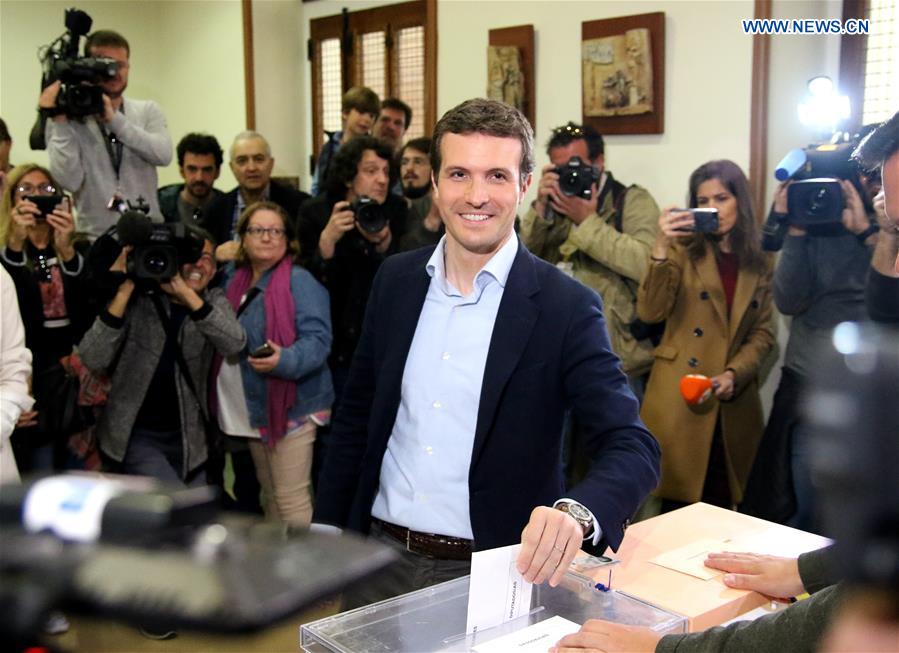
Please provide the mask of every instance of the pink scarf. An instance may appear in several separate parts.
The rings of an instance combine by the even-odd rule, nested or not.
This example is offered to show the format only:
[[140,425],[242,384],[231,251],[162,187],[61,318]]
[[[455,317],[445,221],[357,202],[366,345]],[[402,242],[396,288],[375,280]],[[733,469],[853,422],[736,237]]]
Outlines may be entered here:
[[[264,291],[265,329],[265,338],[283,347],[290,347],[296,341],[295,312],[295,303],[291,291],[290,282],[292,263],[286,255],[271,271],[268,284]],[[262,441],[272,449],[286,433],[288,414],[295,403],[296,393],[296,381],[283,379],[270,375],[266,378],[267,396],[267,425],[260,427]],[[233,309],[238,310],[241,300],[250,288],[252,273],[249,265],[245,265],[237,270],[226,291],[226,295]]]

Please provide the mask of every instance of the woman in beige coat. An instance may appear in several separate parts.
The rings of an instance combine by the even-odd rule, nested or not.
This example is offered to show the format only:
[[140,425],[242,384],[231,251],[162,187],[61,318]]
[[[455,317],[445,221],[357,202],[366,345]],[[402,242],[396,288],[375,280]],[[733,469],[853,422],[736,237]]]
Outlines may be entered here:
[[[729,508],[740,502],[764,426],[757,379],[760,365],[774,344],[770,261],[761,250],[759,229],[753,213],[747,179],[736,163],[724,160],[706,163],[691,174],[689,186],[689,207],[717,208],[720,225],[716,233],[694,233],[692,213],[667,207],[659,218],[660,230],[652,251],[650,268],[637,293],[637,316],[645,322],[667,321],[664,334],[657,348],[641,416],[662,447],[662,479],[654,495],[662,499],[662,511],[700,500]],[[687,374],[704,374],[712,379],[713,395],[700,405],[688,405],[679,392],[680,379]]]

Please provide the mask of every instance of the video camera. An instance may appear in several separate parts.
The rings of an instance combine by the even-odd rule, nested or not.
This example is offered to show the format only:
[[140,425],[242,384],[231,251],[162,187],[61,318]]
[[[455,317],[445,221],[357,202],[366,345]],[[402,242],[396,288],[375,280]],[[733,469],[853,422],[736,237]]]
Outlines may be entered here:
[[851,157],[859,138],[845,133],[838,133],[830,142],[792,150],[785,155],[775,169],[775,178],[781,182],[793,180],[787,191],[788,211],[786,219],[778,215],[771,214],[763,227],[763,249],[767,251],[780,251],[787,228],[791,224],[807,228],[840,223],[845,202],[840,180],[848,180],[862,192],[858,180],[858,166]]
[[25,480],[23,484],[4,484],[0,490],[0,526],[4,532],[0,554],[0,636],[7,651],[25,651],[39,643],[41,626],[49,610],[64,609],[148,626],[200,629],[213,632],[238,632],[262,629],[380,570],[398,557],[389,547],[346,534],[339,536],[306,532],[251,517],[220,513],[218,493],[210,486],[191,488],[168,486],[149,478],[80,472]]
[[121,201],[111,207],[119,211],[121,215],[116,225],[116,236],[120,245],[134,247],[128,255],[127,266],[128,273],[137,280],[164,282],[178,274],[181,266],[198,260],[203,253],[204,239],[191,230],[183,223],[153,223],[148,216],[149,207],[141,197],[136,203]]
[[43,66],[42,89],[59,79],[62,83],[57,99],[57,112],[71,118],[79,118],[102,113],[104,109],[103,100],[103,90],[98,84],[104,80],[114,78],[117,74],[119,63],[113,59],[105,57],[79,57],[78,51],[81,37],[87,35],[91,29],[92,19],[86,12],[73,8],[65,11],[65,22],[66,32],[41,50],[39,58]]
[[384,209],[384,205],[379,203],[374,199],[363,194],[352,204],[351,209],[354,213],[356,221],[363,230],[368,233],[375,234],[384,229],[389,224],[389,219]]
[[[559,186],[562,193],[567,196],[571,196],[590,201],[592,197],[592,187],[600,180],[600,173],[597,167],[581,160],[580,156],[573,156],[564,164],[556,167],[551,171],[559,176]],[[552,220],[557,214],[549,205],[546,210],[546,219]]]

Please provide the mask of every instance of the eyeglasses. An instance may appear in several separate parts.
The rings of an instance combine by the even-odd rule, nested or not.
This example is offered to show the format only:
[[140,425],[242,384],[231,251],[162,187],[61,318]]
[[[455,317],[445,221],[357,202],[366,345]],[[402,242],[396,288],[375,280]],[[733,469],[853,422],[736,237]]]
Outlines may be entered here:
[[572,123],[567,124],[553,129],[552,131],[554,135],[566,134],[574,138],[578,138],[583,137],[584,133],[581,127]]
[[279,240],[285,237],[286,233],[286,230],[282,228],[272,227],[267,228],[252,226],[246,229],[247,234],[256,238],[261,238],[265,235],[274,240]]
[[57,194],[57,188],[49,183],[40,184],[36,186],[29,183],[21,183],[16,189],[20,195],[38,195],[51,196]]

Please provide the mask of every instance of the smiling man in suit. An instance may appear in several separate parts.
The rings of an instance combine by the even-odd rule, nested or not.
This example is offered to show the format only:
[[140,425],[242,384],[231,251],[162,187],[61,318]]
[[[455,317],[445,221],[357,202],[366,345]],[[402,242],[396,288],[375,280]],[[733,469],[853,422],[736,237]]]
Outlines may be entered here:
[[[529,582],[557,584],[580,548],[594,552],[619,545],[629,518],[659,478],[659,446],[638,417],[638,404],[610,347],[599,295],[527,252],[514,233],[515,214],[532,179],[533,131],[521,112],[505,104],[478,99],[465,102],[445,114],[435,127],[432,161],[433,196],[446,226],[446,234],[436,247],[393,256],[382,264],[370,296],[365,320],[343,399],[335,414],[331,445],[320,481],[314,521],[366,533],[403,551],[399,563],[347,596],[349,606],[361,605],[469,573],[471,552],[522,542],[518,568]],[[561,464],[561,428],[565,410],[572,409],[584,423],[585,448],[591,460],[589,473],[577,486],[565,489]]]

